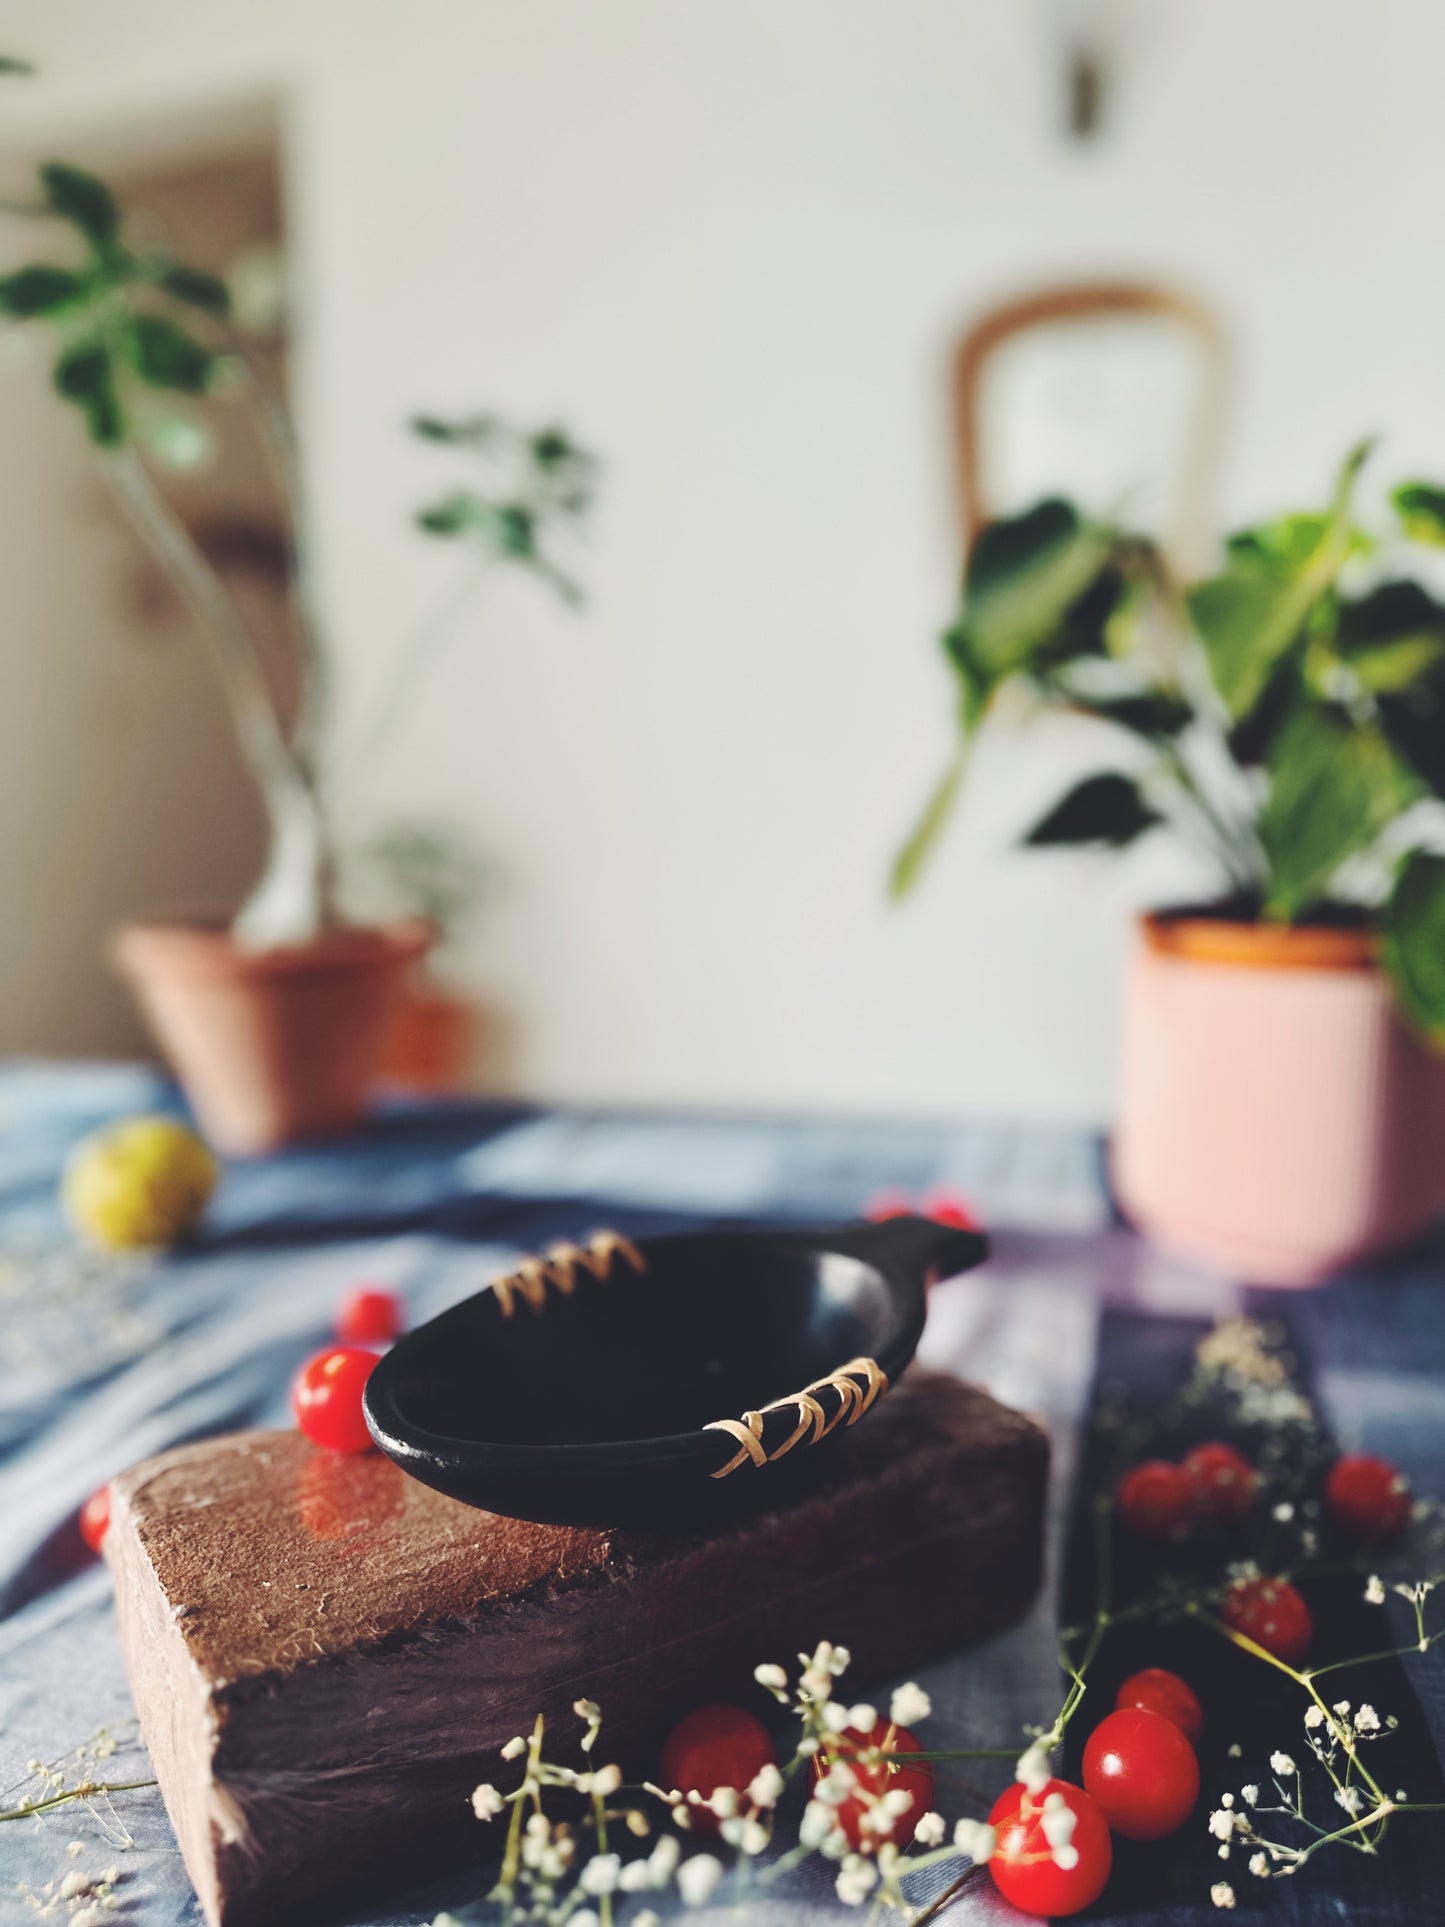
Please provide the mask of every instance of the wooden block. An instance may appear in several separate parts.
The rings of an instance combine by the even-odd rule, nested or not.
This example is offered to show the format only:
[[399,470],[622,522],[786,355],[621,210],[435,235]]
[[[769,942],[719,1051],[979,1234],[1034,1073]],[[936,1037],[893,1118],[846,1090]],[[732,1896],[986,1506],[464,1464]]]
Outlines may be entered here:
[[297,1433],[249,1433],[173,1449],[117,1478],[108,1541],[124,1652],[138,1714],[189,1871],[212,1927],[319,1920],[340,1908],[496,1855],[501,1838],[472,1817],[468,1794],[480,1779],[506,1782],[497,1750],[542,1712],[570,1752],[578,1696],[598,1700],[606,1722],[599,1756],[654,1770],[657,1736],[691,1706],[722,1696],[768,1708],[750,1674],[764,1659],[785,1664],[824,1637],[852,1648],[851,1690],[903,1673],[1011,1623],[1034,1595],[1040,1571],[1048,1443],[1036,1425],[975,1389],[916,1369],[867,1420],[816,1457],[808,1485],[791,1485],[783,1506],[710,1538],[535,1526],[475,1511],[418,1484],[377,1453],[349,1459],[314,1449]]

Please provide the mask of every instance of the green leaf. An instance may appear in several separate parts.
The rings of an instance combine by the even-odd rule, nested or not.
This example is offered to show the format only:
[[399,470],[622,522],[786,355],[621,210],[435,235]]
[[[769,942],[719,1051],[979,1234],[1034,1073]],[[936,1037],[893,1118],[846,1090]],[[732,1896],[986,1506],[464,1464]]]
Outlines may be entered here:
[[106,253],[114,245],[119,229],[119,209],[109,189],[97,177],[64,163],[52,162],[41,167],[40,176],[48,204],[53,212],[75,224],[99,252]]
[[216,316],[226,317],[230,309],[230,293],[225,281],[215,275],[172,261],[164,266],[156,277],[157,284],[176,299]]
[[424,439],[444,444],[483,448],[494,443],[502,431],[502,425],[497,418],[479,415],[454,421],[427,415],[419,415],[412,418],[410,425],[413,432]]
[[1400,692],[1424,675],[1445,653],[1445,610],[1417,582],[1402,580],[1382,584],[1361,599],[1340,604],[1335,641],[1338,651],[1365,688],[1373,692]]
[[1445,489],[1426,483],[1415,482],[1399,485],[1392,491],[1390,499],[1400,521],[1403,532],[1408,538],[1434,547],[1445,547]]
[[958,716],[960,730],[965,737],[970,736],[982,720],[995,686],[974,656],[966,623],[961,620],[945,632],[941,640],[944,651],[957,676],[959,689]]
[[33,76],[37,70],[32,64],[16,57],[0,55],[0,76],[13,76],[18,77]]
[[975,663],[992,684],[1027,665],[1035,654],[1051,643],[1059,645],[1065,616],[1094,583],[1108,560],[1111,543],[1107,531],[1083,522],[1070,503],[1051,498],[1019,516],[988,524],[976,539],[966,568],[963,618]]
[[1222,574],[1197,586],[1186,598],[1191,617],[1202,642],[1216,689],[1236,722],[1251,714],[1280,662],[1300,640],[1317,602],[1327,593],[1352,549],[1356,534],[1350,520],[1350,501],[1355,479],[1371,445],[1363,442],[1345,458],[1327,515],[1284,518],[1289,536],[1275,543],[1257,540],[1252,548],[1232,550],[1230,567]]
[[1148,691],[1133,695],[1105,698],[1096,698],[1067,691],[1066,698],[1071,706],[1094,718],[1123,728],[1151,742],[1170,740],[1179,735],[1194,719],[1194,711],[1190,703],[1182,697],[1163,691]]
[[430,534],[447,537],[453,536],[476,527],[484,517],[486,506],[481,499],[468,491],[457,491],[437,503],[418,512],[416,519],[417,527]]
[[1123,774],[1109,771],[1082,780],[1022,839],[1027,847],[1038,848],[1061,846],[1102,845],[1117,849],[1126,846],[1163,820],[1143,799],[1135,782]]
[[1364,850],[1412,802],[1417,788],[1379,728],[1355,725],[1340,709],[1315,704],[1297,708],[1276,736],[1269,757],[1271,788],[1260,818],[1260,836],[1269,868],[1265,915],[1281,921],[1293,921],[1326,898],[1331,881],[1346,861]]
[[33,317],[59,310],[80,299],[85,294],[85,284],[80,276],[68,270],[37,263],[0,278],[0,311],[21,318]]
[[1410,854],[1401,867],[1381,918],[1384,962],[1405,1015],[1435,1047],[1445,1047],[1445,856],[1423,851]]
[[90,436],[98,445],[112,447],[124,441],[124,421],[116,394],[113,368],[107,349],[98,342],[87,342],[70,349],[57,364],[53,374],[53,383],[58,392],[84,411]]
[[193,394],[202,392],[208,387],[218,359],[209,349],[164,316],[140,313],[132,318],[131,328],[137,368],[143,379],[152,385]]
[[899,901],[912,891],[955,805],[967,765],[969,744],[966,738],[961,738],[945,771],[933,790],[913,831],[895,859],[890,874],[890,895]]

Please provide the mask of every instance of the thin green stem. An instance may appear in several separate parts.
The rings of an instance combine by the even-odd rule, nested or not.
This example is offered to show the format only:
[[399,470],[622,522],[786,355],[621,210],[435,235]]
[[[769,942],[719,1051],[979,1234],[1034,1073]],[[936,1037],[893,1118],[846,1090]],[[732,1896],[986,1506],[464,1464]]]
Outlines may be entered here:
[[0,1822],[26,1819],[69,1802],[128,1791],[154,1787],[159,1783],[152,1778],[132,1782],[116,1783],[84,1783],[31,1803],[24,1803],[14,1808],[0,1811]]

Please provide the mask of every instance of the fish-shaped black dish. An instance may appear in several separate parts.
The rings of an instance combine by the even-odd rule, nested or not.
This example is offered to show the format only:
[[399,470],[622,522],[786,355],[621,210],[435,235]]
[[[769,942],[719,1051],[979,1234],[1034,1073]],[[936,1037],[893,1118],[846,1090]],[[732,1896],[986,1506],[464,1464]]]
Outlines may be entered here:
[[927,1283],[979,1264],[988,1250],[983,1235],[913,1216],[822,1230],[718,1231],[633,1241],[603,1231],[583,1245],[558,1245],[401,1339],[372,1371],[365,1397],[367,1423],[379,1447],[416,1479],[476,1507],[529,1520],[593,1526],[689,1524],[774,1503],[803,1461],[869,1412],[912,1359],[924,1325]]

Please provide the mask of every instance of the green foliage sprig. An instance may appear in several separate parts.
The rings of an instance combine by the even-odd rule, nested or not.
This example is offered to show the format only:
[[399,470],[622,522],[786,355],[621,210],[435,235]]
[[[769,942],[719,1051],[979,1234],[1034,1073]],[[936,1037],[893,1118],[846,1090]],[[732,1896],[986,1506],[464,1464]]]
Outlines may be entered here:
[[58,342],[52,377],[56,390],[83,413],[90,438],[103,448],[119,447],[127,438],[127,392],[147,387],[195,395],[206,393],[215,379],[222,356],[192,330],[195,315],[224,320],[230,310],[226,283],[163,252],[135,250],[122,240],[120,208],[108,187],[97,177],[64,163],[51,161],[39,169],[39,198],[25,211],[66,223],[79,243],[79,259],[69,264],[38,260],[0,278],[0,315],[52,325]]
[[956,686],[957,749],[892,872],[895,895],[913,887],[959,792],[971,745],[1005,690],[1024,690],[1037,710],[1071,710],[1111,727],[1126,766],[1085,777],[1025,836],[1028,847],[1125,847],[1165,827],[1192,843],[1215,869],[1222,914],[1289,924],[1367,920],[1378,929],[1383,959],[1404,1012],[1432,1042],[1445,1047],[1445,604],[1408,570],[1423,550],[1445,549],[1445,488],[1413,481],[1392,490],[1388,527],[1368,527],[1355,512],[1355,486],[1370,446],[1350,452],[1324,509],[1286,515],[1230,537],[1219,573],[1182,589],[1152,542],[1054,498],[982,530],[968,561],[959,615],[942,640]]

